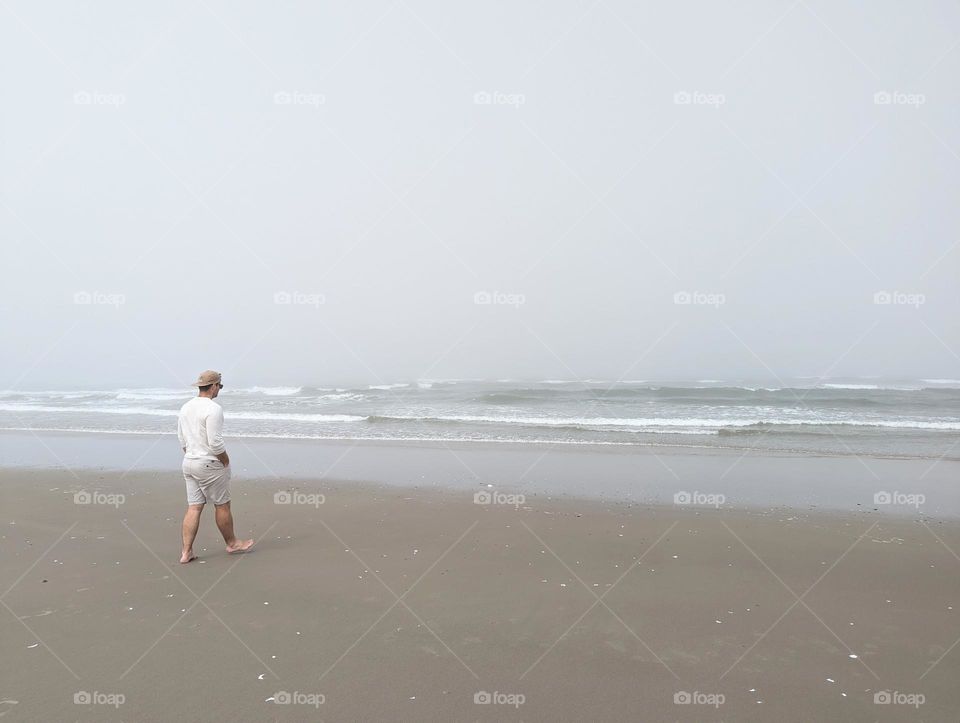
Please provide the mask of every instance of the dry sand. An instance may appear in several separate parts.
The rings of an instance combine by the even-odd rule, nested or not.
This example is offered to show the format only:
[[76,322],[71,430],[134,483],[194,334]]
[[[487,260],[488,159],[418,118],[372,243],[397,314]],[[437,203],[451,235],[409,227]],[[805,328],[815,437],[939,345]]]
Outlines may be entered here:
[[[0,715],[9,721],[526,720],[758,720],[797,721],[956,720],[960,704],[960,644],[960,546],[960,523],[863,513],[675,508],[533,497],[520,506],[476,504],[466,492],[423,491],[378,485],[295,482],[302,504],[275,504],[274,494],[288,486],[273,480],[234,480],[234,506],[239,532],[259,538],[253,554],[227,556],[207,510],[196,547],[200,561],[177,565],[184,489],[176,473],[0,471],[2,575]],[[79,490],[98,494],[90,505],[74,502]],[[875,703],[880,691],[888,691],[895,703]],[[74,703],[85,692],[94,703]],[[484,692],[493,702],[474,702]],[[277,704],[281,692],[293,701]]]

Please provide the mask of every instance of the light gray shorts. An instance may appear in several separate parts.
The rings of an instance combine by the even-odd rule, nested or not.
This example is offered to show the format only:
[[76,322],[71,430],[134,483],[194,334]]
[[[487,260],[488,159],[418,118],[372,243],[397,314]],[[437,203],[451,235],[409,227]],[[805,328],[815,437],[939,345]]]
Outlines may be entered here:
[[221,505],[231,501],[229,484],[231,477],[231,471],[229,466],[225,466],[218,460],[184,458],[182,469],[186,485],[187,499],[188,505],[198,505],[210,502],[216,505]]

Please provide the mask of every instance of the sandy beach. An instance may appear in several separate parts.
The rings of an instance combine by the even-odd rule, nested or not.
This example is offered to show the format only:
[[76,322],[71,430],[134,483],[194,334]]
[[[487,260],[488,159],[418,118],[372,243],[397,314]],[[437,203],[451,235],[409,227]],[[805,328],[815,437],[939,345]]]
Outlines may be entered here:
[[199,562],[176,565],[183,490],[177,471],[134,471],[9,469],[0,473],[4,648],[0,713],[8,720],[857,720],[950,720],[958,708],[960,621],[960,525],[954,520],[867,509],[857,512],[770,508],[709,508],[532,494],[523,499],[504,489],[474,501],[477,491],[386,485],[380,480],[342,482],[239,477],[233,484],[239,532],[259,539],[253,554],[227,556],[207,510],[198,540]]

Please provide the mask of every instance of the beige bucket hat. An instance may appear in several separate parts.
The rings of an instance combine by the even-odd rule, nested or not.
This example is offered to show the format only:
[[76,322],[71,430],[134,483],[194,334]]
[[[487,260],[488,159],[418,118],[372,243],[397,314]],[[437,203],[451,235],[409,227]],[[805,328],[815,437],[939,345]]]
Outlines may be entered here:
[[202,372],[191,386],[200,387],[217,383],[222,385],[221,380],[222,378],[219,372],[211,370],[207,370]]

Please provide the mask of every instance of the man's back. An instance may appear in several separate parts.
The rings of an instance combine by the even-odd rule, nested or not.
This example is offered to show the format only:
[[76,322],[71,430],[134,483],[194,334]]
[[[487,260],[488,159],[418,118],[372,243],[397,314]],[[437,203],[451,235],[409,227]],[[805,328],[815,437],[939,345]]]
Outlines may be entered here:
[[181,445],[185,450],[185,458],[190,459],[214,459],[226,449],[222,438],[223,414],[222,408],[210,398],[199,396],[191,399],[181,407],[178,417],[178,435]]

